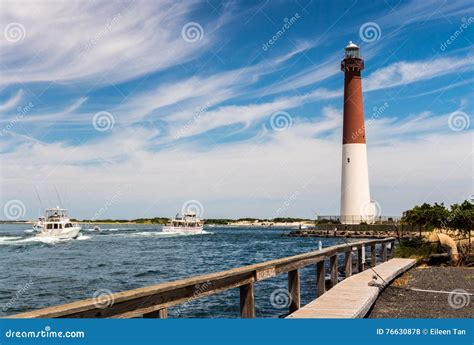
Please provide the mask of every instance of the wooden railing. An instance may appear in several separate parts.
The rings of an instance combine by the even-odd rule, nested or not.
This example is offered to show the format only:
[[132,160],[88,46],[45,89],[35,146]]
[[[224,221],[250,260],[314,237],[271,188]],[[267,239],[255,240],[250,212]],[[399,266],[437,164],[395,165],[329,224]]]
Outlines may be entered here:
[[357,265],[359,273],[364,270],[363,247],[370,247],[371,265],[376,266],[376,246],[380,245],[381,260],[385,261],[393,255],[395,238],[386,238],[361,241],[329,247],[316,251],[214,273],[168,282],[146,287],[116,293],[109,296],[109,303],[102,303],[94,299],[89,299],[10,316],[16,318],[131,318],[135,317],[156,318],[166,318],[169,307],[177,305],[234,288],[240,288],[240,316],[244,318],[255,318],[255,296],[254,283],[270,278],[283,273],[288,273],[288,290],[290,297],[289,313],[299,310],[301,304],[300,293],[300,269],[309,265],[316,265],[317,287],[318,297],[326,291],[325,273],[325,261],[329,259],[331,274],[330,287],[338,284],[338,254],[344,254],[345,277],[352,276],[352,252],[357,250]]

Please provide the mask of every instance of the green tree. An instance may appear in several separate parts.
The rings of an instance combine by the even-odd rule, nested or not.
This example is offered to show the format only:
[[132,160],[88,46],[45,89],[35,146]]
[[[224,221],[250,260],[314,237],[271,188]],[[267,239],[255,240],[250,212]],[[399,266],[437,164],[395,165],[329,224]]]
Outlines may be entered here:
[[409,224],[428,227],[428,228],[439,227],[443,228],[448,227],[464,230],[468,230],[473,226],[474,212],[474,206],[470,201],[466,200],[461,204],[452,204],[449,210],[445,207],[443,203],[440,204],[436,203],[432,205],[425,203],[420,206],[416,206],[411,209],[404,212],[402,220],[405,224]]
[[433,205],[427,204],[429,203],[425,203],[420,206],[417,205],[411,209],[403,213],[402,222],[409,224],[421,226],[434,227],[440,227],[445,223],[449,216],[449,212],[446,208],[443,203],[440,204],[436,203]]
[[449,227],[467,231],[467,230],[471,229],[474,221],[474,204],[467,200],[466,200],[461,204],[455,204],[451,205],[450,214],[447,220],[447,224]]

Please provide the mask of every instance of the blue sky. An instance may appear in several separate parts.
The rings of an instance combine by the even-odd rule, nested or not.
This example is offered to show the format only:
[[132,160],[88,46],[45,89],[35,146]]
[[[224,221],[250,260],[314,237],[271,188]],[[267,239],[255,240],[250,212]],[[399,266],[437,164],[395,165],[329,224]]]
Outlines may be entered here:
[[73,216],[81,218],[131,218],[174,215],[187,200],[197,200],[203,208],[203,217],[264,217],[293,216],[312,217],[316,214],[339,214],[343,73],[338,69],[345,45],[350,39],[360,46],[365,65],[363,80],[371,194],[384,215],[396,215],[418,203],[440,201],[450,204],[472,196],[472,126],[474,5],[468,1],[237,1],[159,1],[25,2],[2,2],[0,14],[3,34],[0,38],[0,141],[3,217],[12,203],[20,205],[20,218],[36,218],[40,206],[34,189],[38,189],[44,207],[57,205],[56,188]]

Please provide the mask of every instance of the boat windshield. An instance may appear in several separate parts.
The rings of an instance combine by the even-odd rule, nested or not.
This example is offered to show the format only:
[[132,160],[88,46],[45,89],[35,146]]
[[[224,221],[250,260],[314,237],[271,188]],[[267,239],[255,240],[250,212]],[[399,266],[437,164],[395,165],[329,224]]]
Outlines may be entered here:
[[201,222],[200,220],[194,212],[187,212],[189,213],[185,213],[181,218],[178,213],[174,219],[169,220],[171,221],[167,224],[169,224],[174,227],[194,227],[201,226]]
[[184,219],[188,221],[195,221],[197,217],[195,213],[187,213],[184,215]]
[[67,211],[68,210],[56,208],[58,209],[47,209],[45,212],[46,219],[47,218],[63,218],[67,217]]

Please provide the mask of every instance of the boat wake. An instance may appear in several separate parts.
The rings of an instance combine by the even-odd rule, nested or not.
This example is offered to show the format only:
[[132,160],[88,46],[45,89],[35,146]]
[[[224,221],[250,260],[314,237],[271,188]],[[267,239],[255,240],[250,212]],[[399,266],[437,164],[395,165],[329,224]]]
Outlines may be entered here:
[[91,228],[87,229],[84,229],[81,231],[97,233],[115,232],[119,232],[124,231],[122,232],[132,231],[136,231],[139,229],[137,228],[109,228],[111,229],[104,228],[100,228],[99,230]]
[[208,232],[203,230],[201,233],[192,234],[178,233],[166,233],[161,231],[157,231],[139,232],[132,235],[133,236],[145,236],[162,237],[169,238],[173,237],[188,236],[194,236],[210,234],[215,234],[212,232]]
[[166,233],[159,231],[149,231],[145,232],[138,232],[134,234],[130,235],[134,237],[143,236],[164,237],[173,237],[182,236],[185,234],[171,233]]
[[[38,243],[50,244],[54,244],[71,241],[75,239],[60,239],[56,237],[52,236],[45,236],[37,237],[39,236],[24,237],[4,236],[0,238],[0,245],[18,245]],[[81,234],[76,240],[86,240],[90,239],[90,237]]]
[[13,242],[14,242],[23,238],[24,237],[12,236],[3,236],[1,237],[0,238],[0,244],[4,244],[3,243],[7,244]]
[[[0,236],[0,245],[20,245],[40,243],[47,244],[55,244],[77,240],[79,241],[88,240],[97,235],[122,236],[139,237],[171,238],[175,237],[188,236],[209,235],[215,233],[203,230],[201,233],[194,234],[174,233],[165,233],[161,231],[145,231],[137,232],[138,229],[134,228],[134,229],[131,228],[126,231],[120,232],[126,229],[101,229],[101,231],[85,229],[86,234],[82,233],[75,239],[70,238],[68,239],[62,239],[52,236],[36,236],[32,235],[18,236]],[[32,233],[35,231],[24,230],[28,234]]]

